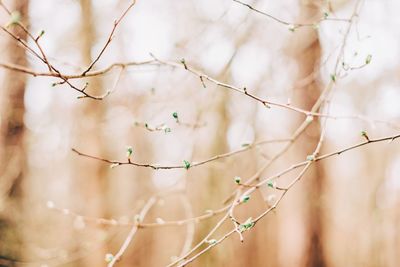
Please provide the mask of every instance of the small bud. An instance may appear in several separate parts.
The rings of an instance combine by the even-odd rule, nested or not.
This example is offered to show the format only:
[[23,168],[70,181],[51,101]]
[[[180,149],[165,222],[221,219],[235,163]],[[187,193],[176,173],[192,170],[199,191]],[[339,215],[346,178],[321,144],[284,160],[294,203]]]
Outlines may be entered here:
[[328,12],[324,12],[323,15],[324,19],[327,19],[329,15],[329,13]]
[[139,214],[136,214],[133,219],[135,223],[140,223],[141,219]]
[[315,159],[315,155],[308,155],[306,158],[307,161],[314,161]]
[[267,187],[276,188],[276,181],[272,180],[270,181],[268,181],[267,185],[269,186]]
[[45,31],[43,30],[41,30],[38,34],[36,38],[36,41],[39,39],[44,35]]
[[178,113],[177,112],[173,112],[172,115],[173,117],[176,121],[177,123],[179,119],[178,117]]
[[237,176],[233,178],[235,179],[234,180],[236,184],[240,184],[241,182],[241,177]]
[[242,232],[243,232],[252,228],[255,224],[253,221],[252,217],[251,217],[247,219],[243,224],[239,225],[239,231]]
[[211,240],[207,240],[206,243],[208,243],[210,245],[214,245],[218,242],[217,241],[216,239],[209,239]]
[[289,24],[288,26],[288,30],[292,32],[294,32],[296,28],[296,26],[292,24]]
[[108,263],[110,263],[114,258],[113,254],[109,253],[105,254],[105,261]]
[[366,57],[365,64],[370,64],[370,63],[372,59],[372,55],[370,54]]
[[307,115],[306,120],[307,123],[311,123],[313,121],[314,117],[313,115]]
[[185,160],[184,161],[183,160],[185,169],[187,169],[187,170],[191,167],[191,163],[189,161]]
[[166,133],[170,133],[171,132],[171,128],[167,127],[165,128],[164,129],[165,134]]
[[250,196],[248,195],[244,195],[246,196],[242,196],[241,201],[241,202],[246,203],[250,200]]
[[336,82],[336,75],[335,74],[331,74],[330,77],[333,82]]
[[188,69],[184,58],[182,58],[180,62],[183,64],[185,69],[187,70]]
[[131,146],[127,146],[127,148],[126,152],[127,158],[130,158],[132,156],[133,152],[133,148]]
[[367,141],[371,141],[370,140],[366,131],[362,131],[361,133],[361,137],[362,135]]

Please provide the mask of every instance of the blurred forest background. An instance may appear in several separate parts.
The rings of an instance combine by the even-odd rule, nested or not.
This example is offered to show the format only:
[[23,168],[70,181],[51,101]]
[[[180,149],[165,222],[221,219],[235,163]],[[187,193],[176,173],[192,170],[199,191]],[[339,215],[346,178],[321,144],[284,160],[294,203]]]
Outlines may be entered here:
[[[2,0],[0,11],[0,130],[0,266],[111,266],[117,253],[131,232],[132,240],[115,266],[180,266],[182,257],[197,244],[225,217],[220,226],[188,259],[206,247],[211,249],[193,260],[190,266],[400,266],[400,146],[398,140],[371,143],[314,163],[316,157],[373,139],[400,134],[400,20],[398,13],[400,2],[395,0],[284,0],[212,1],[140,0],[128,10],[130,0]],[[63,74],[81,74],[105,47],[104,52],[88,74],[117,63],[135,62],[140,64],[117,65],[106,72],[68,80],[77,88],[87,88],[80,92],[56,76],[23,74],[23,68],[42,73],[56,72],[21,44],[26,43],[42,56],[38,43],[48,61]],[[236,225],[222,208],[241,201],[234,209],[234,218],[243,225],[275,205],[278,200],[280,205],[243,232],[244,243],[235,231],[221,243],[213,244]],[[79,155],[71,149],[111,161],[136,163],[180,167],[173,169],[153,169],[145,166],[119,165]],[[244,192],[250,188],[242,185],[251,177],[265,182],[245,199]],[[305,175],[300,168],[292,169],[278,179],[266,180],[289,167],[308,159]],[[109,45],[105,46],[115,22],[126,11],[128,11],[116,27]],[[81,98],[83,92],[96,96],[107,94],[103,99]],[[300,181],[286,191],[282,189],[301,177]],[[241,193],[224,202],[234,189]],[[22,24],[27,26],[34,39],[21,28]],[[253,96],[273,102],[269,106]],[[218,82],[225,83],[234,87],[218,86]],[[260,145],[250,145],[263,140],[268,140]],[[243,2],[265,14],[250,9]]]

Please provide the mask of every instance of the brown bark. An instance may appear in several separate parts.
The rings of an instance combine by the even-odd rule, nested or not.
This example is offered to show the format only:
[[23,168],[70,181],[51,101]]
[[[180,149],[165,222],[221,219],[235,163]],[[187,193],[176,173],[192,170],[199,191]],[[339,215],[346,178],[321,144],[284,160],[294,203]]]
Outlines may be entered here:
[[[316,267],[326,266],[324,255],[322,235],[323,235],[323,226],[321,204],[324,180],[324,172],[321,164],[314,164],[304,177],[307,193],[303,192],[305,196],[306,218],[305,222],[306,232],[306,240],[308,249],[305,250],[304,261],[305,259],[305,266]],[[294,49],[295,55],[299,67],[298,80],[306,78],[316,70],[319,69],[321,54],[321,47],[317,30],[312,28],[305,28],[298,30],[301,31],[301,36]],[[294,100],[297,105],[306,110],[310,110],[320,95],[320,86],[317,80],[315,80],[301,89],[295,91],[294,96]],[[298,150],[304,159],[304,153],[311,154],[315,149],[318,143],[320,135],[320,130],[317,121],[314,121],[302,136],[299,142]],[[315,18],[322,15],[319,6],[321,1],[315,0],[310,1],[300,1],[300,16],[299,21],[304,21]]]
[[[18,260],[21,256],[21,251],[20,247],[23,243],[22,236],[20,232],[22,225],[21,217],[23,210],[22,202],[23,196],[22,183],[26,174],[26,149],[24,139],[25,134],[24,117],[25,111],[24,98],[26,83],[26,76],[20,73],[11,71],[6,71],[4,80],[2,86],[0,126],[0,234],[0,253],[2,257]],[[27,62],[25,49],[21,46],[17,45],[15,40],[8,39],[5,49],[8,62],[22,66],[27,66]],[[19,12],[23,23],[28,25],[28,14],[29,0],[19,0],[14,2],[11,8],[14,12]],[[10,25],[10,29],[23,40],[27,40],[27,35],[20,29],[16,26]]]

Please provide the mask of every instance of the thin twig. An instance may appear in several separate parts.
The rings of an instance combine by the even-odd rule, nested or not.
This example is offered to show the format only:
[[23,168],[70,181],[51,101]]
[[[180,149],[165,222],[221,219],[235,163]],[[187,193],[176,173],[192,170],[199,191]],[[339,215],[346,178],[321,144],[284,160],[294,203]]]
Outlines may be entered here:
[[114,33],[118,25],[126,15],[133,6],[135,5],[136,1],[137,0],[133,0],[133,1],[128,7],[117,20],[114,21],[113,27],[111,31],[105,44],[97,56],[88,67],[85,71],[82,72],[82,76],[85,76],[93,67],[98,61],[101,57],[111,42],[114,35]]
[[[139,228],[138,225],[134,225],[131,229],[124,242],[122,245],[119,250],[110,262],[109,261],[108,267],[112,267],[118,261],[119,261],[131,242],[132,242],[134,236]],[[141,211],[137,219],[142,222],[144,218],[156,201],[156,197],[151,197],[147,202]]]

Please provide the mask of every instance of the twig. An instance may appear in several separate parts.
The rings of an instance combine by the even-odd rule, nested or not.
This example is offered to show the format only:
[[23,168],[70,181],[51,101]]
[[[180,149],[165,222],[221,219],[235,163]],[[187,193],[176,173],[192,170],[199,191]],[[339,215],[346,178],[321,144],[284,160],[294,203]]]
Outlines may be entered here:
[[[187,166],[183,165],[161,165],[145,163],[137,163],[130,160],[126,161],[122,161],[112,160],[107,159],[91,155],[81,152],[74,148],[71,150],[80,156],[81,156],[97,160],[111,164],[113,166],[128,165],[132,165],[138,167],[150,168],[155,170],[166,169],[187,169]],[[257,142],[253,144],[247,144],[243,147],[239,149],[229,152],[222,154],[216,155],[212,157],[198,162],[194,162],[190,163],[190,168],[199,166],[217,160],[225,158],[241,153],[250,149],[254,147],[271,143],[289,142],[292,139],[277,139],[265,140]]]
[[292,30],[302,27],[313,27],[319,23],[325,21],[336,21],[349,22],[350,20],[349,19],[333,18],[329,18],[326,13],[326,15],[313,23],[291,23],[284,20],[278,18],[264,11],[258,10],[260,9],[255,8],[249,4],[243,2],[238,0],[231,0],[246,7],[253,11],[269,18],[279,23],[284,25],[293,27]]
[[111,42],[114,35],[114,33],[118,25],[126,15],[133,6],[135,5],[136,1],[137,0],[133,0],[133,1],[128,7],[117,20],[114,21],[113,27],[111,31],[105,44],[97,56],[88,67],[85,71],[82,72],[82,76],[85,76],[93,67],[101,57]]
[[[134,225],[131,229],[129,233],[124,242],[117,253],[110,262],[109,261],[108,267],[112,267],[118,261],[119,261],[126,250],[133,239],[134,236],[139,228],[138,225]],[[148,200],[146,204],[141,211],[138,217],[139,222],[142,221],[148,212],[154,204],[156,201],[156,199],[157,198],[153,197]]]

